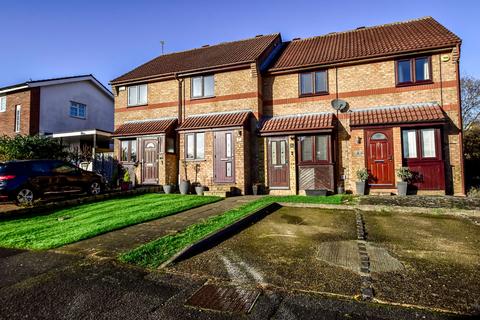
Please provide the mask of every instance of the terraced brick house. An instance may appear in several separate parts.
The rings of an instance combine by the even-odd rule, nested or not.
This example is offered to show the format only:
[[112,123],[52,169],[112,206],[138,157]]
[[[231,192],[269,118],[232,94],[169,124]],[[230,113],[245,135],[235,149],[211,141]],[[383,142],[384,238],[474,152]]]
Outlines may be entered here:
[[112,81],[115,100],[116,149],[121,160],[135,169],[139,183],[174,183],[181,179],[196,181],[218,192],[250,193],[254,182],[264,183],[271,194],[302,194],[309,190],[326,189],[335,192],[339,185],[354,191],[357,170],[367,168],[370,174],[369,183],[371,193],[396,193],[395,169],[406,165],[416,174],[412,185],[418,193],[464,195],[464,188],[459,78],[460,39],[432,18],[426,18],[329,34],[311,38],[283,42],[279,33],[161,56]]

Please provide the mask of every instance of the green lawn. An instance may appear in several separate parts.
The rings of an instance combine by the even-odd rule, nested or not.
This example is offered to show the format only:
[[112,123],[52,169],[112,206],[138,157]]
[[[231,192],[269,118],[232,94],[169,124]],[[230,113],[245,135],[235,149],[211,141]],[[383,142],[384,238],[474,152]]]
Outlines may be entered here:
[[[36,249],[47,249],[57,247],[131,225],[174,214],[188,209],[217,201],[221,199],[220,197],[185,195],[173,195],[145,194],[123,198],[119,198],[93,203],[80,205],[65,209],[56,210],[49,214],[4,220],[0,220],[0,247]],[[67,218],[62,220],[61,217]]]
[[226,212],[220,215],[215,216],[196,224],[191,225],[181,232],[174,235],[168,235],[148,243],[123,254],[119,256],[120,261],[139,265],[144,267],[155,268],[159,266],[175,254],[189,245],[194,243],[200,240],[209,234],[229,225],[243,217],[265,205],[275,202],[315,203],[332,204],[341,204],[344,198],[341,194],[327,197],[284,196],[267,196]]

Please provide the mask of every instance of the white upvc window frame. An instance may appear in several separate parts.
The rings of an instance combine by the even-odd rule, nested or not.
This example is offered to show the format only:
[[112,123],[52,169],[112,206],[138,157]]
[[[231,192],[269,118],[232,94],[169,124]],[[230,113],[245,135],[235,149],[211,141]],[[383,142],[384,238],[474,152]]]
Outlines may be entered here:
[[[127,86],[127,106],[134,106],[147,105],[148,103],[148,85],[146,84],[141,84],[137,85]],[[145,95],[144,100],[141,100],[140,92],[143,87],[145,91]],[[133,93],[134,97],[131,96]],[[135,90],[135,93],[132,92]]]
[[[87,106],[86,104],[78,103],[80,102],[71,101],[69,112],[70,117],[81,119],[86,119],[87,117]],[[80,110],[82,109],[84,110],[83,115],[84,116],[80,115]]]
[[15,108],[15,118],[14,129],[15,133],[20,133],[21,131],[21,105],[16,105]]
[[1,96],[0,97],[0,112],[6,112],[7,104],[7,96],[5,95]]

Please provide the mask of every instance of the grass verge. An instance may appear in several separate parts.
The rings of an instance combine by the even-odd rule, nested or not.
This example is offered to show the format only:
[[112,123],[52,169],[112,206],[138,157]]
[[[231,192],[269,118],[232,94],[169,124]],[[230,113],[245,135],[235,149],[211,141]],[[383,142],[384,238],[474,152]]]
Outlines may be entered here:
[[64,209],[56,210],[49,214],[30,217],[22,217],[0,221],[0,247],[35,249],[48,249],[57,247],[111,231],[150,220],[167,216],[189,209],[217,201],[221,199],[220,197],[203,197],[192,195],[173,195],[146,194],[124,198],[119,198],[93,203],[85,204]]
[[119,256],[120,261],[150,268],[156,268],[171,257],[181,250],[210,234],[231,224],[265,205],[275,202],[315,203],[330,204],[341,204],[344,199],[340,194],[327,197],[284,196],[267,196],[233,209],[229,210],[222,214],[207,219],[196,224],[191,225],[184,230],[174,235],[168,235],[136,248]]

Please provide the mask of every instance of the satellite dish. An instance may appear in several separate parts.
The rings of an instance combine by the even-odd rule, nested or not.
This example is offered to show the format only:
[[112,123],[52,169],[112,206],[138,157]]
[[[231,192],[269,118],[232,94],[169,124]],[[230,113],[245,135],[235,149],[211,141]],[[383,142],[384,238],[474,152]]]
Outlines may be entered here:
[[342,113],[347,111],[349,107],[347,102],[343,100],[339,99],[335,99],[331,101],[331,103],[332,107],[336,110],[342,112]]

